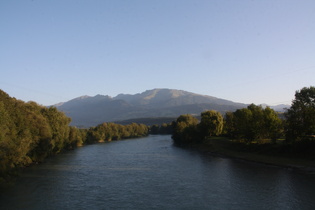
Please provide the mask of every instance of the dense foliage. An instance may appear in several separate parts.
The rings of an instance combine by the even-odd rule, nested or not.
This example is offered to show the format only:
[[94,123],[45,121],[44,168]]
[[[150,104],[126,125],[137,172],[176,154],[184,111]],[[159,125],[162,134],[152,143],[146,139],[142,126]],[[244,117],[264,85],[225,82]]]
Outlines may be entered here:
[[225,134],[231,138],[236,139],[243,140],[247,142],[257,141],[265,139],[270,139],[274,142],[282,136],[283,130],[283,123],[276,112],[272,109],[268,107],[264,108],[263,107],[252,104],[247,107],[248,108],[239,109],[234,112],[230,112],[226,113],[225,120]]
[[248,143],[253,141],[257,141],[265,139],[270,139],[275,141],[283,135],[283,122],[278,116],[276,112],[268,107],[264,109],[263,107],[252,104],[247,107],[248,108],[239,109],[234,112],[227,112],[224,121],[222,115],[218,112],[212,110],[201,113],[201,119],[199,124],[197,120],[191,116],[183,115],[178,118],[175,125],[173,136],[174,143],[179,144],[186,144],[202,142],[206,138],[213,136],[218,136],[223,133],[233,139],[243,140]]
[[180,145],[186,145],[203,142],[201,141],[204,139],[212,136],[216,136],[221,134],[223,127],[223,118],[220,112],[210,110],[212,111],[206,111],[201,114],[201,119],[199,124],[198,119],[188,114],[179,116],[174,124],[173,133],[172,137],[175,144]]
[[[73,133],[77,130],[68,126],[70,119],[53,107],[47,108],[39,105],[34,102],[26,103],[10,97],[4,92],[0,90],[0,177],[5,177],[9,172],[18,167],[41,161],[46,157],[57,153],[66,148],[70,148],[77,144],[80,139]],[[72,136],[69,138],[70,130]]]
[[208,111],[201,113],[201,120],[198,124],[198,120],[191,115],[181,115],[174,124],[173,139],[175,144],[184,145],[198,143],[202,142],[206,138],[220,135],[222,130],[222,134],[232,139],[238,140],[247,144],[252,143],[270,142],[274,144],[280,139],[285,139],[286,146],[281,148],[290,148],[291,151],[303,151],[302,148],[313,147],[315,138],[315,87],[306,87],[296,92],[291,108],[284,113],[285,119],[280,118],[281,115],[268,107],[265,108],[252,104],[245,108],[239,109],[234,112],[226,112],[223,125],[221,114],[215,111]]
[[223,129],[223,117],[220,113],[216,111],[210,110],[211,111],[206,111],[201,113],[201,120],[199,124],[199,129],[201,136],[201,137],[206,138],[213,136],[217,136],[221,134]]
[[131,138],[147,136],[149,130],[147,126],[143,124],[139,124],[133,123],[129,125],[123,125],[112,123],[104,123],[89,129],[87,133],[86,142],[88,143],[101,142]]
[[43,161],[47,157],[68,149],[72,149],[77,146],[80,146],[86,143],[90,143],[102,141],[107,141],[144,136],[148,134],[148,126],[132,123],[134,124],[124,126],[112,123],[104,123],[88,130],[69,126],[71,119],[54,107],[48,107],[41,106],[33,102],[26,103],[11,97],[0,89],[0,185],[2,183],[14,173],[16,169],[35,163]]
[[173,132],[173,123],[162,123],[162,125],[155,124],[151,126],[150,125],[149,133],[152,134],[161,134],[163,135],[168,134],[172,134]]
[[199,140],[197,131],[198,119],[189,114],[185,114],[187,115],[183,115],[179,116],[174,124],[172,139],[173,139],[175,144],[180,145],[185,145],[193,143],[195,141]]
[[287,110],[285,114],[286,118],[286,139],[291,142],[302,140],[307,140],[311,138],[314,138],[315,134],[315,87],[311,86],[312,87],[306,88],[306,87],[295,93],[295,98],[293,101],[291,108]]

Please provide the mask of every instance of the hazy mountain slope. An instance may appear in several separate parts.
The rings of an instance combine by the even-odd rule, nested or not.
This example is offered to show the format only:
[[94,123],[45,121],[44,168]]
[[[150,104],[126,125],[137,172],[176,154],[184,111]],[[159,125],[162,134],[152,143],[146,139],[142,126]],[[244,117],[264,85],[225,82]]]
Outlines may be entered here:
[[148,90],[142,93],[133,95],[129,95],[121,94],[112,99],[120,99],[124,100],[133,105],[144,105],[152,107],[162,107],[160,106],[167,107],[185,105],[192,104],[209,103],[213,103],[225,105],[235,105],[236,103],[226,100],[210,96],[201,95],[185,91],[180,90],[168,89],[155,89],[151,90]]
[[76,126],[80,126],[87,127],[96,125],[102,123],[106,119],[121,119],[120,115],[128,110],[133,112],[136,108],[131,107],[131,105],[126,102],[122,100],[114,100],[107,96],[98,95],[93,97],[80,97],[69,101],[57,106],[58,109],[64,112],[68,116],[72,118],[71,124]]
[[[285,110],[290,108],[290,105],[282,104],[278,104],[280,105],[270,106],[269,107],[271,108],[278,112],[285,112]],[[266,104],[262,104],[260,105],[264,108],[268,106],[268,105]]]
[[87,96],[82,96],[66,102],[54,105],[60,110],[66,113],[70,117],[72,118],[72,125],[85,127],[94,126],[103,122],[108,122],[125,120],[137,118],[160,117],[177,117],[182,114],[194,114],[198,115],[203,111],[212,109],[220,111],[220,112],[233,111],[239,108],[246,107],[247,105],[226,100],[210,96],[201,95],[180,90],[166,89],[153,89],[135,95],[125,94],[120,94],[113,98],[109,97],[110,96],[97,95],[93,97]]

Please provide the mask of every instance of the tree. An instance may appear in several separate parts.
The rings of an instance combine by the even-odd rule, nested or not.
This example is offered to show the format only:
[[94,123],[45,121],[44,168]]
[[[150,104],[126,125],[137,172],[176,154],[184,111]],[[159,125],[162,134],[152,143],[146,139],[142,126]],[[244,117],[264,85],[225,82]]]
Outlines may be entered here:
[[235,134],[235,138],[238,139],[243,139],[249,142],[254,139],[254,135],[251,128],[252,114],[252,113],[249,109],[245,108],[241,109],[239,109],[234,112],[234,116]]
[[264,137],[269,138],[270,138],[273,143],[276,143],[276,140],[280,138],[282,136],[283,132],[283,123],[276,112],[272,109],[268,107],[266,107],[263,112],[264,112],[263,117],[264,115],[264,130],[263,130],[266,136]]
[[286,139],[288,142],[292,142],[301,140],[306,139],[311,135],[315,134],[315,86],[310,86],[309,88],[305,87],[295,93],[295,98],[292,103],[291,107],[289,108],[285,114],[286,120]]
[[175,144],[180,145],[185,145],[190,144],[194,142],[198,141],[197,128],[198,121],[196,118],[189,114],[185,114],[187,115],[183,115],[179,116],[174,124],[173,133],[172,138]]
[[265,109],[259,106],[252,104],[245,108],[236,110],[234,113],[227,113],[225,121],[226,127],[227,125],[226,131],[229,136],[233,138],[245,140],[247,142],[255,141],[265,139],[271,139],[274,143],[280,136],[281,138],[283,127],[282,122],[277,113],[273,109],[266,107]]
[[219,112],[212,110],[210,111],[206,111],[201,113],[201,121],[199,125],[199,130],[202,138],[208,138],[206,137],[216,136],[221,134],[223,129],[223,116]]
[[84,138],[83,140],[82,135],[79,129],[75,127],[72,127],[71,125],[69,133],[69,137],[68,142],[66,148],[68,149],[72,149],[78,146],[82,146],[83,144]]
[[164,123],[161,125],[157,125],[157,124],[150,126],[149,131],[150,134],[172,134],[173,132],[173,130],[172,123]]
[[264,126],[265,125],[264,120],[264,108],[263,110],[262,106],[258,106],[254,104],[250,104],[247,108],[251,113],[251,118],[249,122],[249,126],[251,138],[251,139],[248,140],[257,140],[262,139],[266,137],[266,130]]
[[236,133],[235,132],[236,129],[234,113],[232,112],[226,112],[224,119],[223,133],[226,135],[231,138],[235,138]]
[[116,140],[145,136],[148,134],[148,128],[146,125],[133,123],[128,125],[123,125],[112,123],[103,123],[95,127],[90,128],[88,131],[84,131],[84,132],[80,134],[82,139],[86,139],[86,142],[89,143],[100,142]]
[[48,108],[43,108],[42,111],[43,116],[45,116],[48,121],[51,128],[52,136],[52,138],[50,142],[50,146],[51,148],[49,152],[49,155],[58,153],[63,149],[64,149],[67,143],[69,136],[69,129],[70,131],[69,124],[71,120],[71,119],[67,117],[64,113],[58,111],[56,107],[52,107]]
[[159,134],[160,130],[160,126],[156,124],[154,126],[153,124],[150,128],[150,134]]

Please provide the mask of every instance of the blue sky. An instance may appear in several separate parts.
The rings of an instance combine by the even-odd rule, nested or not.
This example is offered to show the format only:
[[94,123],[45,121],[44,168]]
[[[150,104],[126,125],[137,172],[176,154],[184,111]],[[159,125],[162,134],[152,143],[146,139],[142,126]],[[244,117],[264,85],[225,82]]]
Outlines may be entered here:
[[35,101],[40,104],[49,105],[68,100],[79,96],[100,94],[114,96],[120,93],[133,94],[156,88],[167,88],[178,89],[244,103],[290,104],[294,97],[295,91],[315,84],[315,0],[264,0],[139,0],[102,0],[98,1],[62,0],[41,1],[37,0],[2,0],[0,4],[0,88],[13,97],[26,101]]

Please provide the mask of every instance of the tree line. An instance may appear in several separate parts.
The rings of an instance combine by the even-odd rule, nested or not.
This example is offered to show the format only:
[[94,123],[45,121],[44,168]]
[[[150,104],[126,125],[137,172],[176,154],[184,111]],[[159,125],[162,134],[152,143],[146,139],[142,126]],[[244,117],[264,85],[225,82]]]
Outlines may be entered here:
[[33,163],[42,162],[46,157],[54,155],[64,150],[68,150],[84,144],[103,141],[107,141],[144,136],[148,134],[148,126],[134,123],[126,126],[111,123],[106,123],[87,129],[79,129],[75,127],[69,126],[71,119],[54,107],[47,107],[41,106],[34,102],[30,102],[26,103],[11,97],[0,89],[0,184],[6,182],[16,171],[16,169],[27,166]]
[[286,143],[291,144],[298,142],[314,142],[315,132],[315,87],[311,87],[297,91],[291,107],[284,114],[284,119],[280,118],[278,113],[268,107],[264,108],[253,104],[249,105],[247,108],[239,109],[234,112],[227,112],[224,117],[221,113],[212,110],[203,112],[199,121],[195,116],[187,114],[179,116],[176,121],[168,124],[156,125],[149,127],[145,125],[133,123],[128,125],[123,125],[112,123],[103,123],[97,126],[86,129],[79,129],[75,127],[69,126],[71,119],[54,107],[47,107],[41,106],[34,102],[30,102],[26,103],[11,97],[0,89],[0,183],[6,181],[17,169],[34,163],[43,161],[46,157],[57,154],[64,150],[72,149],[78,146],[89,143],[110,141],[115,140],[145,136],[149,134],[168,134],[172,133],[172,137],[175,144],[182,145],[201,143],[206,139],[215,136],[223,135],[246,143],[257,142],[266,139],[270,139],[272,143],[276,143],[277,139],[284,138]]
[[128,125],[123,125],[112,123],[103,123],[95,127],[90,128],[87,133],[86,138],[86,143],[90,143],[101,142],[116,140],[131,138],[143,137],[148,135],[149,131],[149,127],[143,124],[132,123]]
[[177,119],[173,124],[173,130],[172,139],[176,145],[187,145],[191,144],[200,143],[205,139],[215,135],[221,135],[223,128],[223,118],[222,114],[213,110],[209,110],[211,111],[206,111],[201,113],[201,118],[200,123],[197,118],[190,114],[181,115]]
[[150,125],[149,132],[149,133],[155,135],[153,134],[168,135],[173,133],[173,124],[174,122],[171,123],[162,123],[161,125],[155,124],[151,126]]
[[312,87],[305,87],[295,93],[295,97],[290,108],[284,113],[284,119],[280,118],[278,113],[268,107],[264,108],[253,104],[249,105],[247,108],[239,109],[234,112],[226,112],[224,118],[221,113],[212,110],[201,113],[201,118],[200,122],[193,116],[188,114],[179,116],[174,124],[172,137],[175,144],[184,145],[199,143],[203,142],[203,140],[212,136],[217,136],[222,135],[247,143],[263,141],[267,139],[274,143],[279,139],[285,139],[286,143],[291,144],[299,142],[313,142],[315,135],[315,87],[311,86]]

